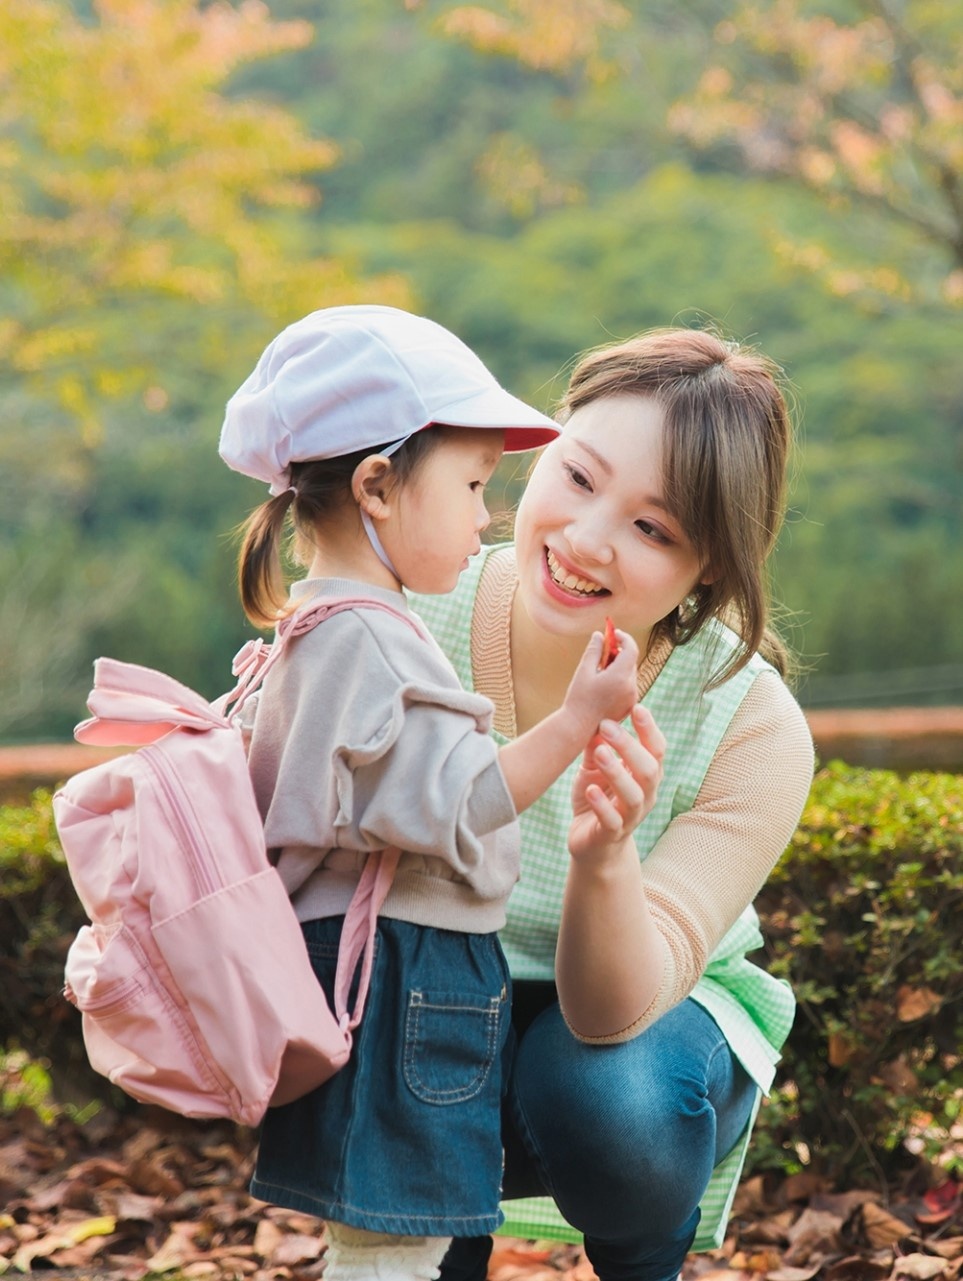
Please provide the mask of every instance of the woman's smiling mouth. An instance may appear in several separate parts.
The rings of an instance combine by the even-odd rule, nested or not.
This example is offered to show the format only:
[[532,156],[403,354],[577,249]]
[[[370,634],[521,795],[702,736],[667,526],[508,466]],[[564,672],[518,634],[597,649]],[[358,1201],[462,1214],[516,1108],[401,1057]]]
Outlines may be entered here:
[[554,585],[564,590],[580,596],[596,596],[608,594],[607,590],[595,581],[581,577],[565,569],[551,550],[546,547],[546,561],[550,577]]

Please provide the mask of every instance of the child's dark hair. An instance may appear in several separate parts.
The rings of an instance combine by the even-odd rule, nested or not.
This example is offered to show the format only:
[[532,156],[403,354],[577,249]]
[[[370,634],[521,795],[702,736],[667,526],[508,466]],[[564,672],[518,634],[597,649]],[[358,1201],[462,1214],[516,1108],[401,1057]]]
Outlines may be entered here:
[[[238,529],[241,545],[238,560],[238,581],[241,603],[248,618],[259,628],[272,627],[284,612],[288,593],[284,578],[281,551],[288,528],[303,544],[312,545],[314,531],[323,520],[352,499],[351,482],[355,469],[367,457],[380,452],[376,447],[329,459],[294,462],[289,467],[290,489],[260,504]],[[415,433],[391,457],[390,486],[398,486],[411,478],[443,436],[443,430],[433,426]]]

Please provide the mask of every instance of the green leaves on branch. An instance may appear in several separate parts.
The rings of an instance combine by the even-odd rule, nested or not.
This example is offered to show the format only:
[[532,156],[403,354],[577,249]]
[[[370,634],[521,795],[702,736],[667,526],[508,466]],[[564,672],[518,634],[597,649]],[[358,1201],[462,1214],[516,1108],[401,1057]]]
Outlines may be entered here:
[[791,1169],[805,1165],[838,1179],[892,1179],[913,1153],[934,1158],[949,1147],[949,1133],[959,1119],[963,1097],[963,967],[963,777],[922,772],[905,777],[886,771],[858,770],[835,762],[818,773],[800,830],[759,898],[770,971],[790,980],[800,1003],[772,1099],[764,1109],[754,1152],[756,1165]]

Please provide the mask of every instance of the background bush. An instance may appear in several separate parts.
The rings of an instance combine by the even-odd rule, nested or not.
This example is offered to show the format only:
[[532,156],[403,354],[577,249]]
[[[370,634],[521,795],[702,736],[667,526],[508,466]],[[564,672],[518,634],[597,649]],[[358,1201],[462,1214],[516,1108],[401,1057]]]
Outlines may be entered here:
[[963,776],[920,772],[905,777],[833,763],[818,773],[803,820],[789,848],[758,899],[770,971],[790,980],[798,999],[797,1015],[771,1098],[764,1109],[752,1153],[755,1167],[809,1168],[850,1184],[890,1181],[916,1152],[931,1158],[949,1150],[949,1133],[963,1106]]
[[53,820],[49,792],[37,790],[27,806],[0,806],[0,1050],[21,1050],[49,1064],[59,1094],[67,1097],[83,1091],[105,1093],[111,1087],[89,1068],[81,1037],[80,1014],[62,995],[65,955],[74,936],[87,919],[70,881]]
[[[818,772],[799,831],[759,899],[769,969],[791,981],[800,1005],[772,1096],[762,1111],[751,1154],[753,1169],[816,1170],[839,1185],[891,1182],[919,1155],[932,1158],[949,1150],[949,1130],[961,1115],[963,1018],[963,776],[919,772],[907,777],[835,763]],[[36,792],[28,806],[0,808],[0,1048],[21,1050],[47,1062],[58,1094],[74,1104],[110,1088],[86,1066],[77,1012],[61,996],[65,951],[84,917],[68,876],[53,824],[48,792]]]

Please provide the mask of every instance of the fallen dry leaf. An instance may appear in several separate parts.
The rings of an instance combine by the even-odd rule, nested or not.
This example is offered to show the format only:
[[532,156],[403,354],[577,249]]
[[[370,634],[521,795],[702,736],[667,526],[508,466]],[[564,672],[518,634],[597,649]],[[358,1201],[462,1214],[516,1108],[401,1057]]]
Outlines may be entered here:
[[181,1221],[172,1224],[170,1233],[160,1247],[146,1261],[146,1271],[161,1273],[176,1270],[191,1261],[196,1253],[195,1241],[201,1229],[201,1224]]
[[906,1223],[878,1205],[868,1201],[860,1208],[861,1224],[866,1240],[874,1249],[894,1244],[913,1234],[912,1230]]
[[934,1278],[946,1275],[949,1266],[947,1261],[941,1258],[921,1253],[911,1253],[896,1260],[893,1273],[893,1277],[908,1277],[916,1281],[930,1281]]
[[857,1040],[843,1032],[833,1032],[828,1039],[827,1055],[829,1064],[834,1067],[843,1067],[858,1056],[860,1052],[860,1046]]
[[[176,1281],[323,1281],[323,1224],[315,1217],[258,1201],[246,1192],[255,1150],[254,1134],[225,1124],[189,1122],[148,1109],[121,1117],[106,1110],[85,1128],[61,1120],[53,1131],[26,1112],[0,1117],[0,1273],[9,1281],[18,1251],[22,1263],[34,1256],[33,1275],[55,1281],[145,1281],[152,1272]],[[681,1281],[962,1281],[963,1235],[958,1183],[951,1179],[923,1194],[916,1185],[891,1190],[891,1208],[882,1210],[880,1190],[838,1189],[808,1170],[786,1179],[769,1172],[742,1183],[726,1239],[719,1249],[686,1258]],[[579,1246],[496,1238],[489,1281],[595,1281],[593,1269]],[[107,1235],[87,1235],[89,1224],[112,1220],[117,1230]],[[929,1262],[904,1264],[897,1256],[911,1260],[916,1253]]]
[[940,1239],[931,1239],[927,1241],[927,1248],[937,1254],[942,1258],[959,1263],[963,1260],[963,1235]]
[[291,1266],[300,1262],[317,1258],[321,1250],[321,1245],[319,1237],[293,1233],[282,1236],[272,1251],[269,1261],[270,1265],[276,1267]]
[[753,1274],[767,1274],[771,1271],[779,1268],[782,1261],[782,1255],[778,1250],[772,1249],[752,1252],[740,1251],[733,1255],[730,1261],[730,1267]]
[[829,1265],[823,1274],[822,1281],[882,1281],[890,1276],[892,1265],[890,1256],[885,1261],[859,1256],[849,1256]]
[[897,1018],[902,1022],[910,1022],[924,1017],[941,1006],[943,1001],[942,996],[927,987],[915,988],[908,985],[902,985],[897,992],[897,1003],[896,1008]]
[[910,1068],[905,1055],[901,1055],[896,1059],[881,1065],[874,1075],[872,1080],[881,1082],[894,1094],[910,1096],[919,1090],[919,1081],[916,1073]]

